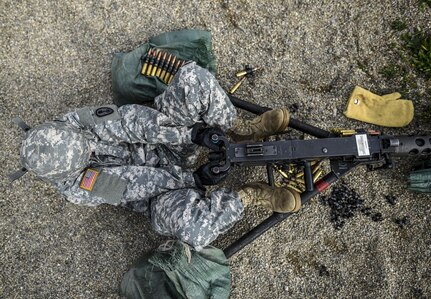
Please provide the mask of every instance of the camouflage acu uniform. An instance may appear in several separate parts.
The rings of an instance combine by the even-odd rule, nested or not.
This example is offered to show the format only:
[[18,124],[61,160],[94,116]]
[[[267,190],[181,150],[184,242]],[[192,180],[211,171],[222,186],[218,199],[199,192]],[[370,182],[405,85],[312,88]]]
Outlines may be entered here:
[[[243,208],[237,192],[224,188],[218,189],[206,195],[196,187],[190,167],[196,159],[198,147],[191,142],[191,126],[198,122],[203,122],[209,126],[218,126],[225,130],[231,127],[236,117],[236,110],[214,77],[206,70],[190,62],[181,68],[166,91],[155,99],[155,109],[139,105],[126,105],[119,108],[113,105],[95,108],[83,108],[67,114],[57,121],[44,124],[29,131],[21,149],[23,164],[27,169],[32,170],[41,178],[52,182],[69,201],[79,204],[93,206],[105,203],[116,205],[129,206],[148,215],[155,230],[164,235],[175,236],[199,250],[227,230],[242,217]],[[82,185],[87,177],[89,181],[89,186]]]

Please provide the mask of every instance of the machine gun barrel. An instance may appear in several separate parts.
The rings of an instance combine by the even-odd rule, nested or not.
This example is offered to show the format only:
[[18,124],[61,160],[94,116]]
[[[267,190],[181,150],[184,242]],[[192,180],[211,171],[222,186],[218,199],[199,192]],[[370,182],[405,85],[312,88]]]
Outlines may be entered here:
[[431,135],[426,136],[392,136],[387,138],[384,142],[384,146],[387,147],[387,151],[393,156],[408,156],[427,155],[431,154]]

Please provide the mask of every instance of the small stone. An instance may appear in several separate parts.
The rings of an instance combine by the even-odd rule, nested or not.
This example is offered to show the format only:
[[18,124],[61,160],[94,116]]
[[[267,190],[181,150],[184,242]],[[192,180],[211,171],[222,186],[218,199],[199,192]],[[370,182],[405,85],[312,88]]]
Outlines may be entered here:
[[319,265],[318,269],[319,273],[319,276],[329,276],[329,271],[328,271],[326,266],[324,265]]
[[384,219],[381,213],[379,212],[374,213],[371,217],[371,219],[375,222],[379,222],[383,220]]
[[396,204],[397,200],[397,198],[395,196],[391,195],[386,195],[385,197],[388,203],[393,206]]
[[400,229],[404,229],[406,225],[408,225],[410,222],[410,220],[408,216],[404,216],[403,218],[399,219],[395,219],[394,221]]

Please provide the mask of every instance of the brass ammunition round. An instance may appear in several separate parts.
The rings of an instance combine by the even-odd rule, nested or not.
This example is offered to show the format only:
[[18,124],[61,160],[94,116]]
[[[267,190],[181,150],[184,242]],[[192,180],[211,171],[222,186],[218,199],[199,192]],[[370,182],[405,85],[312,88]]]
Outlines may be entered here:
[[160,62],[161,52],[156,52],[156,57],[153,67],[151,74],[151,76],[155,76],[156,74],[159,62]]
[[167,79],[166,80],[166,84],[170,84],[170,83],[172,79],[172,74],[171,73],[167,73],[166,75]]
[[321,167],[322,161],[318,162],[320,163],[315,164],[312,168],[312,172],[313,174],[317,172],[317,171],[321,169]]
[[295,175],[296,178],[300,178],[304,176],[304,172],[302,171],[300,172]]
[[162,71],[159,77],[162,81],[164,81],[163,78],[165,76],[166,70],[162,70]]
[[152,50],[151,47],[148,51],[148,52],[145,58],[143,66],[141,72],[142,75],[145,75],[146,73],[149,61]]
[[236,77],[241,77],[246,75],[247,73],[247,71],[241,71],[236,73]]
[[292,189],[298,192],[298,193],[302,193],[303,191],[298,188],[293,186],[290,184],[288,184],[287,187]]
[[154,51],[152,57],[151,55],[148,67],[146,74],[146,76],[150,76],[152,73],[152,68],[154,67],[154,63],[155,59],[156,51]]
[[277,169],[277,173],[278,171],[284,178],[289,179],[289,177],[285,172],[280,169]]
[[321,168],[317,173],[313,175],[313,183],[314,183],[319,179],[323,172],[323,171]]
[[243,77],[239,80],[241,81],[239,81],[233,86],[229,92],[231,94],[233,94],[241,85],[245,80],[246,78],[246,76]]
[[297,178],[293,180],[295,181],[295,182],[299,184],[305,185],[305,181],[302,179]]
[[163,54],[163,58],[159,59],[159,62],[157,66],[157,70],[155,75],[158,77],[160,77],[161,72],[162,70],[162,66],[164,62],[164,61],[166,58],[167,53],[166,52]]
[[146,62],[144,62],[141,72],[142,75],[145,75],[148,65],[148,63]]
[[170,84],[173,79],[173,78],[177,72],[182,61],[180,60],[178,60],[176,65],[175,66],[169,79],[168,84]]
[[151,63],[151,61],[148,65],[147,70],[145,75],[148,76],[150,76],[152,71],[152,67],[153,67]]
[[174,66],[176,60],[176,56],[174,56],[172,61],[167,70],[164,79],[165,82],[168,83],[171,75],[172,70]]
[[164,82],[164,78],[166,74],[167,69],[171,59],[172,54],[169,54],[168,61],[167,59],[166,63],[164,63],[163,67],[160,77],[160,80],[161,78]]

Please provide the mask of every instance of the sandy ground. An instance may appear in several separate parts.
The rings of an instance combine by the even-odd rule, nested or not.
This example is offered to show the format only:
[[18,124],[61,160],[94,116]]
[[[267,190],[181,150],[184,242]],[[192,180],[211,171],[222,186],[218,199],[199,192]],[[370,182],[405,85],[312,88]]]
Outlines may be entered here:
[[[358,84],[379,94],[399,90],[401,79],[387,80],[380,73],[382,67],[399,62],[399,58],[390,43],[399,43],[399,34],[389,26],[395,20],[403,20],[411,27],[430,29],[430,10],[420,10],[416,1],[189,1],[100,1],[17,1],[3,0],[0,4],[1,43],[0,94],[1,166],[0,205],[0,298],[118,298],[117,291],[122,275],[139,256],[153,249],[164,240],[151,230],[149,223],[143,216],[113,207],[85,208],[66,202],[49,186],[29,175],[10,186],[5,176],[19,167],[18,149],[22,134],[9,120],[19,115],[32,126],[78,107],[112,102],[110,86],[110,63],[114,52],[132,50],[153,35],[172,30],[187,28],[210,29],[212,33],[221,85],[227,89],[235,83],[234,73],[245,64],[264,65],[266,70],[252,82],[244,84],[238,92],[238,96],[266,106],[279,107],[296,103],[299,108],[294,117],[325,128],[338,127],[375,127],[346,119],[341,113],[353,87]],[[431,247],[430,220],[431,202],[429,196],[406,191],[406,178],[414,161],[402,161],[396,170],[370,173],[358,168],[346,178],[346,183],[363,197],[365,205],[382,214],[384,220],[376,222],[360,213],[348,220],[342,229],[336,231],[330,221],[329,209],[316,198],[297,214],[264,235],[231,259],[233,282],[232,298],[431,298]],[[257,208],[247,210],[246,217],[228,233],[214,243],[222,248],[269,215],[266,211]],[[385,130],[392,134],[430,132],[430,126],[421,119],[420,113],[426,105],[425,98],[415,96],[416,118],[407,128]],[[232,179],[236,185],[263,175],[262,169],[240,169]],[[414,77],[418,87],[409,91],[419,94],[427,87],[423,79]],[[394,221],[409,215],[410,222],[402,229]],[[384,197],[391,194],[397,198],[395,205],[390,205]]]

